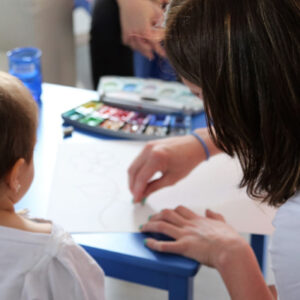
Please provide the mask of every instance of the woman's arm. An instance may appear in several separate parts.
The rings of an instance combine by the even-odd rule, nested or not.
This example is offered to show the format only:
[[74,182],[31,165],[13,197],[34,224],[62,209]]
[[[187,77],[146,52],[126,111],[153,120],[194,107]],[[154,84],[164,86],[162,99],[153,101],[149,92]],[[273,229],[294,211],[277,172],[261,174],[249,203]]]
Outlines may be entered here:
[[277,291],[275,285],[269,285],[269,289],[272,295],[273,295],[273,299],[276,300],[278,296],[277,293]]
[[276,299],[268,287],[265,282],[254,254],[248,243],[241,243],[241,244],[227,251],[225,250],[223,254],[220,258],[216,267],[222,277],[232,300],[238,299],[249,300],[255,299],[256,300],[260,300]]

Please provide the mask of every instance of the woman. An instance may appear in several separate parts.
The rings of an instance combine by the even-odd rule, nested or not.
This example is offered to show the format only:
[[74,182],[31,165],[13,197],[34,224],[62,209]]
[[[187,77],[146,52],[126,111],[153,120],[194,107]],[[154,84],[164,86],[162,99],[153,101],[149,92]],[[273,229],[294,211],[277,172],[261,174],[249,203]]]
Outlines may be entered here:
[[[203,95],[209,128],[197,131],[201,143],[193,136],[158,141],[149,143],[129,169],[130,188],[137,202],[155,190],[167,185],[172,184],[188,174],[194,167],[210,155],[223,151],[232,156],[237,156],[242,166],[243,178],[240,185],[247,187],[248,194],[258,201],[264,201],[271,205],[279,207],[274,223],[275,229],[271,251],[272,263],[275,275],[277,289],[280,299],[300,299],[300,131],[299,126],[300,110],[299,67],[300,55],[300,7],[298,0],[183,0],[173,2],[168,19],[165,44],[167,55],[176,71],[195,94]],[[183,206],[173,210],[166,210],[152,217],[149,222],[141,227],[143,232],[161,232],[172,237],[176,240],[165,242],[147,239],[147,246],[155,250],[177,253],[190,257],[219,271],[233,299],[274,299],[276,292],[267,288],[252,250],[233,228],[226,224],[222,216],[207,209],[206,217],[198,216]],[[149,182],[150,178],[158,169],[164,175],[156,181]]]

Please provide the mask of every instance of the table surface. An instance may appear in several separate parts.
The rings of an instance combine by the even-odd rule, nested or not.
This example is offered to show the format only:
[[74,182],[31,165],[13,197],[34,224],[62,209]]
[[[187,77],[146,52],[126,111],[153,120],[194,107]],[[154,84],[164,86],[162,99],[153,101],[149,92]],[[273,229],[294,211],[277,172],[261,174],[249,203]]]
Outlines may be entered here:
[[[106,140],[119,140],[118,138],[76,130],[73,133],[71,138],[63,139],[63,121],[61,115],[64,112],[91,100],[97,100],[98,96],[97,92],[92,90],[88,90],[54,84],[44,83],[42,87],[43,91],[39,108],[39,124],[37,134],[37,142],[34,154],[35,172],[35,176],[32,184],[29,190],[23,199],[16,206],[17,210],[28,208],[32,216],[36,216],[44,218],[47,216],[48,198],[51,186],[53,172],[56,160],[57,151],[60,143],[79,142],[88,142],[92,138],[100,138]],[[192,121],[193,128],[202,127],[206,125],[203,113]]]
[[[88,90],[50,84],[43,84],[43,91],[40,109],[40,122],[37,135],[37,143],[34,157],[35,161],[35,177],[32,186],[21,202],[17,204],[16,210],[28,208],[32,216],[45,218],[47,215],[47,209],[49,205],[49,197],[53,173],[56,160],[56,154],[60,143],[79,142],[90,141],[91,138],[99,138],[112,140],[116,138],[82,132],[75,130],[71,138],[67,139],[63,139],[63,130],[62,125],[63,121],[61,117],[62,113],[76,106],[91,100],[98,99],[97,92]],[[264,234],[268,234],[272,232],[271,220],[274,210],[268,210],[263,212],[260,208],[254,208],[251,212],[251,217],[248,216],[247,222],[262,224],[252,233]],[[203,113],[201,115],[193,119],[193,127],[205,127],[205,118]],[[237,209],[237,214],[241,220],[248,214],[243,208],[244,203],[239,203]],[[264,221],[264,213],[268,217],[267,221]],[[249,203],[245,206],[246,211],[249,207]],[[232,210],[232,206],[227,209]],[[262,219],[264,222],[260,222]]]

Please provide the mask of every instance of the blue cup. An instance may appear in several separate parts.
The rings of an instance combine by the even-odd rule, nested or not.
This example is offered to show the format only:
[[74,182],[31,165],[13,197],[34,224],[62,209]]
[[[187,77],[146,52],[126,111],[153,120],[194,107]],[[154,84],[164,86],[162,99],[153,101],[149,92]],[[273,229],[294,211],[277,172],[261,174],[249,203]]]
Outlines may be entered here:
[[36,101],[40,101],[40,97],[42,92],[42,85],[41,62],[41,56],[42,52],[38,48],[28,47],[22,48],[17,48],[10,50],[7,54],[8,59],[9,63],[9,73],[14,76],[20,79],[24,84],[31,92],[33,96]]

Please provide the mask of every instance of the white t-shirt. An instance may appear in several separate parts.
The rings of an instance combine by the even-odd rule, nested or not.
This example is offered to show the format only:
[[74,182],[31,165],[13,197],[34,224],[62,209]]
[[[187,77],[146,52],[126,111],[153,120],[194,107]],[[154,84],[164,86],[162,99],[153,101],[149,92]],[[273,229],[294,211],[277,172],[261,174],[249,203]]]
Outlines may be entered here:
[[70,299],[75,300],[89,300],[93,299],[104,300],[104,273],[93,259],[79,246],[73,241],[69,234],[59,227],[54,224],[53,225],[51,234],[33,233],[6,227],[0,226],[0,299],[11,300],[45,300],[49,299],[62,300]]
[[271,242],[270,253],[271,253],[272,267],[274,273],[277,291],[280,300],[300,300],[300,191],[299,191],[279,208],[273,222],[275,229]]

